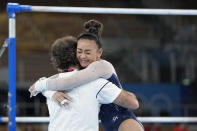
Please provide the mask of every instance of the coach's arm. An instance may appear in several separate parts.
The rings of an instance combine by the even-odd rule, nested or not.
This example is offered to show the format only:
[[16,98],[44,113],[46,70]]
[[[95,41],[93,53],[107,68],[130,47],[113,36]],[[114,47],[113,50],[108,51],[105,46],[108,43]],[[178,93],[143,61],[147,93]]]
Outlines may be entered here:
[[136,97],[133,93],[124,91],[125,90],[122,90],[118,97],[115,99],[113,103],[117,104],[118,105],[129,109],[134,110],[139,108],[139,103]]

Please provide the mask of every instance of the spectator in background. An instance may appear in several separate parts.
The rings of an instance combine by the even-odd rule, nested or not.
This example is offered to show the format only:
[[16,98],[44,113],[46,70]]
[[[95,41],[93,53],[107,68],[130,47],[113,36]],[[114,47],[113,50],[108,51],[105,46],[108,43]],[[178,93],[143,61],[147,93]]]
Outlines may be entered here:
[[154,123],[150,130],[151,131],[161,131],[161,129],[160,125],[156,123],[157,124]]
[[183,124],[178,124],[174,129],[174,131],[189,131],[186,125],[182,123]]
[[153,123],[150,125],[145,126],[145,131],[161,131],[161,129],[160,125],[156,123]]

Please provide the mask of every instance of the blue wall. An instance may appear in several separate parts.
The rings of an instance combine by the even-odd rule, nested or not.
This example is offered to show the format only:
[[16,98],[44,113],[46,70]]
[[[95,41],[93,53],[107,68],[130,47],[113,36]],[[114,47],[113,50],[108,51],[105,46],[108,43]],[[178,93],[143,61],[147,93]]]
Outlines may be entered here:
[[182,103],[181,96],[181,86],[177,84],[124,84],[123,87],[125,90],[130,91],[136,94],[136,95],[140,100],[142,103],[143,104],[149,108],[151,108],[150,112],[153,116],[157,116],[159,115],[158,108],[158,107],[162,109],[159,110],[160,111],[168,112],[170,116],[179,116],[183,115],[180,109],[176,108],[170,108],[174,106],[174,105],[178,105]]

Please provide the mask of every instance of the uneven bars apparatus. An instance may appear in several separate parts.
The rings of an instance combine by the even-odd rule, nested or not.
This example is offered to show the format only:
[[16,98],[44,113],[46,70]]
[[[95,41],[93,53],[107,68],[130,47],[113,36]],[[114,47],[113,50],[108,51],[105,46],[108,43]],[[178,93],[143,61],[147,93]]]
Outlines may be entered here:
[[[139,120],[144,123],[196,123],[197,121],[197,117],[137,117],[138,119]],[[48,123],[49,121],[49,117],[16,117],[16,122],[19,123]],[[5,123],[9,121],[8,117],[0,117],[0,123]]]
[[[39,6],[21,5],[17,3],[8,3],[7,6],[7,10],[9,18],[9,54],[9,89],[8,93],[9,99],[9,131],[15,131],[16,129],[16,119],[18,123],[19,121],[19,117],[16,117],[16,107],[15,109],[16,101],[16,36],[16,29],[15,23],[16,13],[25,12],[42,12],[71,13],[102,14],[122,14],[149,15],[197,15],[197,10],[190,10],[170,9],[137,9],[131,8],[133,9],[127,8],[102,8],[82,7],[67,7],[47,6]],[[4,119],[3,117],[0,117],[0,121]],[[147,120],[142,118],[142,122]],[[148,119],[150,120],[154,118],[155,117]]]

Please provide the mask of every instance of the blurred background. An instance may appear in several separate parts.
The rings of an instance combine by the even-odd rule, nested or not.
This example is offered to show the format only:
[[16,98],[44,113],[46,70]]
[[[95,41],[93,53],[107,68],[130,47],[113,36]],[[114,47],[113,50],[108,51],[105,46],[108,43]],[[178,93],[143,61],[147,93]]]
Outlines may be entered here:
[[[104,28],[102,36],[102,42],[104,50],[103,58],[111,62],[114,66],[124,89],[135,93],[140,103],[140,108],[134,112],[138,116],[197,116],[197,32],[197,16],[178,16],[144,15],[116,15],[76,14],[50,13],[19,13],[16,18],[16,56],[17,102],[16,106],[17,116],[48,116],[48,111],[45,103],[45,99],[41,94],[37,97],[30,99],[28,90],[29,86],[35,82],[39,78],[45,76],[49,76],[58,72],[51,65],[49,53],[51,44],[58,38],[68,35],[78,36],[83,30],[83,23],[88,20],[93,19],[98,20],[104,24]],[[170,9],[197,9],[197,1],[193,0],[139,0],[105,0],[101,1],[95,0],[28,0],[5,0],[0,2],[0,48],[8,35],[8,16],[6,10],[6,4],[9,2],[19,3],[23,5],[63,6],[74,7],[101,7],[124,8],[147,8]],[[0,59],[0,116],[7,116],[8,111],[7,107],[8,89],[8,50],[7,50]],[[150,123],[145,125],[146,131],[153,131],[153,128],[158,131],[173,131],[177,124],[158,124]],[[47,130],[47,124],[17,124],[17,130],[23,131],[42,130]],[[186,124],[187,130],[197,130],[196,124]],[[6,130],[8,125],[0,123],[0,130]]]

